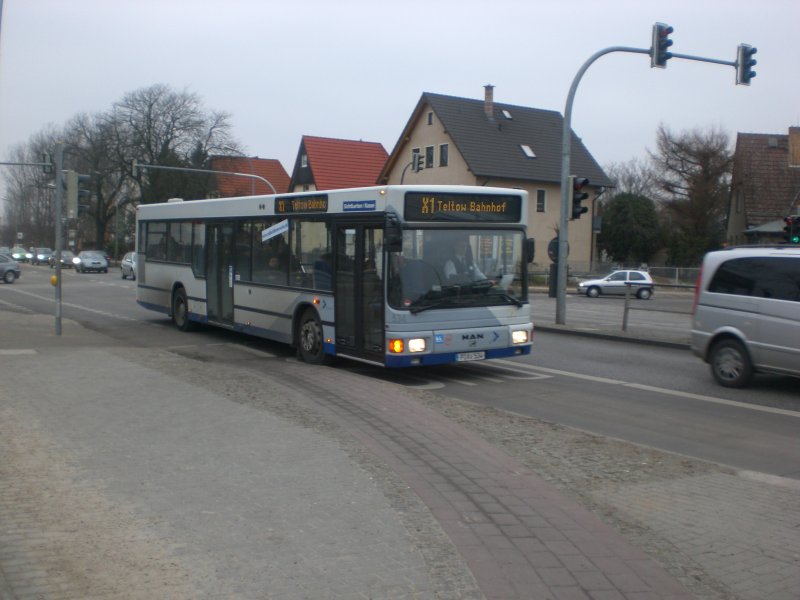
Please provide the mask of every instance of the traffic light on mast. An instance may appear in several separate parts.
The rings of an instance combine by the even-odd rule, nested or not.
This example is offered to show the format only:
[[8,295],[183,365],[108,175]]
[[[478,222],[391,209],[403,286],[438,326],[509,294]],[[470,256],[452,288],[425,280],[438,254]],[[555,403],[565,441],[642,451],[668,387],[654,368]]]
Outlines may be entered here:
[[422,156],[420,152],[412,152],[412,160],[411,164],[413,172],[418,172],[424,169],[424,165]]
[[757,61],[752,56],[757,52],[757,48],[751,46],[747,44],[740,44],[738,47],[736,67],[736,84],[750,85],[751,79],[756,76],[756,72],[751,69],[756,65]]
[[589,184],[588,178],[577,177],[573,175],[569,177],[569,198],[572,209],[571,215],[573,220],[579,218],[588,211],[588,207],[582,205],[582,202],[588,198],[589,194],[584,190]]
[[663,23],[654,23],[652,31],[651,67],[666,68],[668,59],[672,58],[672,53],[668,51],[673,42],[668,36],[674,31],[673,27]]

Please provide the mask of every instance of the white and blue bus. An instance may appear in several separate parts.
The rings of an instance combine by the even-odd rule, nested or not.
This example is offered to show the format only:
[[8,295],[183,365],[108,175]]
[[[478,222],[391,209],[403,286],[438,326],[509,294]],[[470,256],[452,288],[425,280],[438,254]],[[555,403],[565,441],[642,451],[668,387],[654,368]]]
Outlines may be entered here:
[[533,240],[526,239],[527,192],[502,188],[451,186],[383,186],[328,191],[144,204],[137,209],[137,301],[141,306],[169,315],[180,330],[190,330],[198,324],[210,324],[292,345],[305,362],[320,363],[335,356],[391,367],[443,364],[528,354],[531,350],[533,330],[528,294],[527,264],[533,259]]

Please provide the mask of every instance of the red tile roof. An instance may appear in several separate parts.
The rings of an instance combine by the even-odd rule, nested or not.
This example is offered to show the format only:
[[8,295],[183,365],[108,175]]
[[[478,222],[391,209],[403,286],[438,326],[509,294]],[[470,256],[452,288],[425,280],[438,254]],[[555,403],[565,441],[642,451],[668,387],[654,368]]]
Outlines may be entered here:
[[[263,159],[256,157],[224,156],[217,156],[212,158],[211,165],[212,170],[256,175],[265,179],[273,185],[277,193],[285,193],[289,190],[290,177],[279,161],[275,159]],[[264,194],[271,194],[272,190],[262,181],[254,178],[220,174],[216,176],[216,187],[221,197],[228,197]]]
[[379,175],[388,157],[388,153],[380,143],[307,136],[303,136],[302,141],[317,190],[339,189],[351,187],[359,187],[375,185]]

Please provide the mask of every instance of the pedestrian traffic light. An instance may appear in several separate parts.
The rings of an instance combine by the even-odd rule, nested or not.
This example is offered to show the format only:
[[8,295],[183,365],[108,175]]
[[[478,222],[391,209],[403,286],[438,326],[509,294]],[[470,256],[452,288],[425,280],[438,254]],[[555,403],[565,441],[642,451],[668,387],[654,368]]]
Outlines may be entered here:
[[785,241],[790,244],[796,245],[800,244],[800,215],[793,216],[789,216],[784,218],[785,225],[783,229],[784,234],[783,235]]
[[757,48],[751,46],[747,44],[740,44],[738,47],[736,67],[736,84],[750,85],[751,79],[756,76],[756,72],[751,69],[758,63],[752,56],[757,53]]
[[587,206],[582,206],[582,202],[588,198],[589,194],[583,189],[588,186],[589,182],[588,178],[577,177],[573,175],[569,177],[569,186],[568,190],[570,203],[572,207],[572,219],[579,219],[583,213],[589,212]]
[[675,30],[672,27],[663,23],[654,23],[652,31],[651,67],[666,68],[668,59],[672,58],[672,53],[668,51],[673,42],[668,36]]

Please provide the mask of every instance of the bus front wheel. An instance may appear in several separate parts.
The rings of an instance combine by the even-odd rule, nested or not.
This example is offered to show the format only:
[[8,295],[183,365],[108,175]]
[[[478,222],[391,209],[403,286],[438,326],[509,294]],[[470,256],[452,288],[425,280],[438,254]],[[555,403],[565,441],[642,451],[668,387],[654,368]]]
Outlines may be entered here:
[[186,293],[183,288],[178,288],[173,295],[172,314],[173,322],[179,330],[185,332],[192,331],[194,328],[194,323],[189,319],[188,310],[188,305]]
[[305,362],[312,364],[323,364],[325,360],[322,329],[319,318],[315,310],[311,309],[307,309],[303,314],[299,323],[298,338],[298,349],[299,357]]

